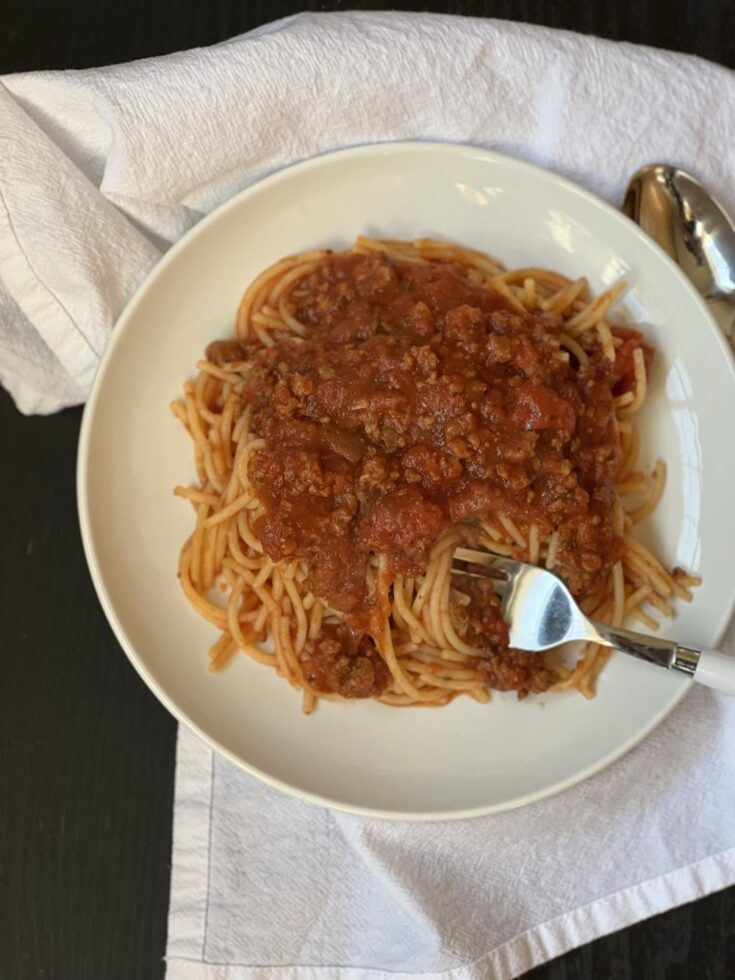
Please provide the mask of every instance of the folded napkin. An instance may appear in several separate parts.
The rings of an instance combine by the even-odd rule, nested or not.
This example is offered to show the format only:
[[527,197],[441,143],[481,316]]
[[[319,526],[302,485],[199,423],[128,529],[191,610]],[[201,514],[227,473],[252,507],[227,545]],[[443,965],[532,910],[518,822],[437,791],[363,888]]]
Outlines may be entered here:
[[[570,949],[645,918],[735,883],[735,699],[696,687],[679,707],[645,742],[606,771],[553,798],[496,816],[438,824],[407,824],[369,820],[305,805],[265,787],[215,754],[184,726],[179,728],[166,980],[297,980],[356,980],[367,977],[413,978],[441,976],[442,980],[509,980]],[[729,634],[726,648],[735,653],[735,634]]]
[[[300,15],[211,48],[111,68],[8,76],[0,84],[0,378],[25,412],[47,412],[84,400],[113,323],[130,294],[167,247],[215,205],[272,170],[332,148],[374,141],[417,138],[471,142],[523,157],[570,176],[616,204],[636,167],[659,158],[694,170],[735,211],[735,80],[730,72],[697,59],[515,24],[415,14]],[[272,792],[210,752],[184,728],[179,734],[168,955],[168,980],[236,980],[247,977],[353,978],[377,975],[510,978],[580,943],[735,881],[735,701],[696,689],[647,742],[605,772],[555,798],[495,817],[431,825],[383,823],[328,812]]]
[[617,205],[629,176],[640,165],[660,159],[689,168],[702,176],[725,204],[735,210],[735,79],[731,72],[698,59],[506,22],[396,13],[299,14],[218,46],[125,65],[92,70],[19,74],[0,78],[0,379],[24,412],[49,412],[85,400],[112,326],[128,298],[165,249],[203,215],[241,189],[280,167],[331,149],[361,143],[411,138],[471,142],[522,157],[570,176]]

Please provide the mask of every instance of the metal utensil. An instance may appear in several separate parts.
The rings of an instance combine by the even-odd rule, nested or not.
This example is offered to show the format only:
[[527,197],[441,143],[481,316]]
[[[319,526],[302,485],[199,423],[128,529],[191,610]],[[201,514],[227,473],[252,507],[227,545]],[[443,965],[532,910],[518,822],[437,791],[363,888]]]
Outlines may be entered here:
[[452,572],[456,574],[483,576],[490,579],[501,600],[501,614],[510,627],[510,646],[524,651],[543,651],[570,641],[590,641],[614,648],[660,667],[680,672],[707,686],[735,696],[735,659],[721,652],[685,646],[670,640],[651,636],[591,620],[582,613],[564,583],[551,572],[531,565],[472,549],[457,548],[453,555]]
[[691,174],[666,164],[655,164],[644,167],[635,173],[628,186],[622,210],[633,220],[673,258],[704,298],[713,317],[730,343],[735,343],[735,227],[721,206]]

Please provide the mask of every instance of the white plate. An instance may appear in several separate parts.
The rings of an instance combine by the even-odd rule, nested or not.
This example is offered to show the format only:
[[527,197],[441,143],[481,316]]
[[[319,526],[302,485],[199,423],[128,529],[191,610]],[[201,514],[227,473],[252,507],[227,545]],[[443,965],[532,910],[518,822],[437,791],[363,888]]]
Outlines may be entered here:
[[580,188],[540,169],[485,151],[452,145],[416,143],[364,147],[320,157],[276,174],[239,195],[201,223],[166,255],[128,306],[115,329],[83,421],[78,470],[79,510],[85,549],[98,594],[117,637],[138,671],[165,705],[217,749],[255,775],[306,800],[380,817],[434,819],[489,813],[533,801],[572,785],[613,761],[652,730],[685,693],[687,681],[617,654],[603,671],[596,700],[588,702],[576,693],[517,701],[513,695],[496,695],[486,707],[463,698],[444,709],[397,710],[375,703],[323,704],[311,718],[301,715],[299,694],[271,671],[242,657],[220,675],[209,674],[205,652],[217,634],[185,603],[176,578],[177,552],[192,528],[192,507],[171,495],[173,486],[194,477],[189,439],[167,408],[211,338],[228,336],[242,290],[257,273],[284,254],[320,246],[345,247],[360,233],[399,238],[438,236],[486,250],[510,266],[542,265],[574,277],[584,273],[596,291],[624,277],[632,287],[622,304],[632,320],[642,324],[659,351],[644,419],[644,459],[664,458],[670,471],[665,499],[642,532],[666,562],[699,572],[705,579],[694,600],[667,629],[683,641],[713,645],[723,632],[732,606],[735,517],[730,490],[735,482],[732,424],[735,419],[735,375],[730,355],[697,295],[681,273],[628,219]]

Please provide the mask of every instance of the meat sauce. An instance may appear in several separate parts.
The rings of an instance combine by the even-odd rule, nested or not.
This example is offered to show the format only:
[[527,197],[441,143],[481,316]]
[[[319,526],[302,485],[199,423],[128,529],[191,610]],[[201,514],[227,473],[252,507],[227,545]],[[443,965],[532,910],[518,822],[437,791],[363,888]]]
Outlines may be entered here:
[[322,625],[318,639],[307,641],[301,665],[305,680],[316,690],[336,692],[347,698],[368,697],[383,691],[390,681],[390,673],[384,661],[378,652],[372,639],[366,634],[346,626],[330,623]]
[[[544,315],[518,314],[501,295],[473,285],[454,266],[400,263],[381,256],[333,255],[291,294],[292,314],[308,328],[304,340],[284,339],[269,348],[235,342],[211,344],[207,354],[213,361],[249,360],[247,387],[254,431],[266,440],[266,449],[253,454],[249,474],[266,511],[254,529],[272,561],[298,556],[307,562],[310,589],[345,616],[345,627],[326,626],[306,650],[304,670],[314,688],[357,697],[379,694],[389,682],[389,675],[368,636],[373,614],[364,577],[371,553],[386,556],[393,571],[416,577],[425,569],[429,547],[446,529],[503,512],[525,532],[534,521],[542,535],[558,530],[557,569],[578,598],[598,590],[623,547],[613,528],[614,477],[619,461],[613,431],[613,390],[625,390],[632,375],[632,349],[641,338],[625,335],[616,365],[595,349],[586,368],[559,356],[560,319]],[[464,608],[453,613],[469,641],[489,650],[483,669],[489,686],[525,693],[546,688],[552,679],[540,656],[508,650],[508,634],[491,591],[467,581]]]
[[650,369],[654,354],[653,348],[644,343],[640,331],[631,328],[618,326],[613,328],[613,333],[622,342],[616,351],[616,357],[614,372],[618,380],[613,389],[614,395],[619,396],[635,388],[634,353],[637,348],[642,349],[646,371]]

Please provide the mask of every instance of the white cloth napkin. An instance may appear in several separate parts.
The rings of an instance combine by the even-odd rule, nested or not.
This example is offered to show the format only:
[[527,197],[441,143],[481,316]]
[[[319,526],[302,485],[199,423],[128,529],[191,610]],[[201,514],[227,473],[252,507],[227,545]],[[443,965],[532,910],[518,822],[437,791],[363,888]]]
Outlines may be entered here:
[[[735,211],[735,79],[730,72],[698,59],[510,23],[422,15],[351,13],[293,17],[218,46],[112,68],[7,76],[0,87],[0,378],[25,412],[47,412],[84,400],[112,325],[128,297],[166,247],[215,206],[273,169],[333,148],[372,141],[419,138],[472,142],[523,157],[568,175],[617,204],[629,175],[641,164],[661,158],[701,174],[727,207]],[[735,702],[698,689],[643,745],[601,775],[551,800],[498,816],[455,824],[407,825],[366,821],[313,808],[274,793],[212,754],[183,728],[179,734],[167,975],[170,980],[239,980],[246,977],[357,978],[376,970],[378,975],[509,978],[580,943],[735,881]]]
[[[309,806],[264,787],[207,748],[183,725],[179,731],[166,980],[353,980],[368,977],[508,980],[570,949],[645,918],[735,883],[735,699],[696,687],[679,707],[645,742],[606,771],[553,798],[493,817],[430,825],[372,821]],[[725,648],[735,653],[732,631]]]
[[265,174],[298,160],[344,145],[409,138],[472,142],[523,157],[570,176],[618,204],[627,179],[639,165],[659,158],[688,167],[705,178],[724,203],[735,209],[735,79],[731,72],[698,59],[506,22],[392,13],[348,13],[294,16],[223,44],[161,58],[94,70],[21,74],[0,78],[0,378],[23,412],[50,412],[85,399],[112,326],[131,293],[167,247],[211,209]]

